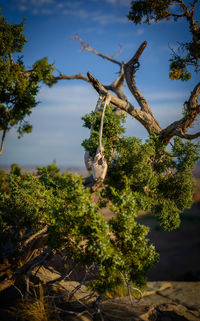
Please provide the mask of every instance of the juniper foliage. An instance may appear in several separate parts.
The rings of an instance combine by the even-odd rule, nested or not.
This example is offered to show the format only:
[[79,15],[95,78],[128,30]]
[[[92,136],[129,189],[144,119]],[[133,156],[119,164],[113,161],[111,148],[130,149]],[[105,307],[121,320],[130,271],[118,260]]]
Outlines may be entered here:
[[39,89],[39,83],[42,81],[46,83],[49,83],[52,77],[52,73],[54,69],[53,65],[48,63],[48,59],[46,57],[33,63],[31,71],[26,68],[23,62],[23,55],[17,55],[23,52],[23,48],[27,41],[24,32],[25,21],[23,21],[19,24],[9,24],[5,18],[0,14],[0,95],[0,131],[4,131],[4,134],[13,127],[17,127],[18,138],[21,138],[25,133],[29,133],[32,131],[32,127],[27,117],[31,114],[32,110],[37,104],[36,96]]

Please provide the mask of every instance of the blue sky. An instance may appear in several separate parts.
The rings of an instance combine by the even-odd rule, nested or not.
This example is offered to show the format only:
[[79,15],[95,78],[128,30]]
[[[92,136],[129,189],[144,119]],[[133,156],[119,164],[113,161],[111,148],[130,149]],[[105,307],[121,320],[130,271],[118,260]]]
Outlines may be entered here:
[[[147,40],[147,46],[141,58],[141,66],[136,75],[136,82],[138,87],[150,104],[154,114],[160,122],[161,126],[165,128],[170,122],[180,119],[184,102],[199,79],[199,75],[194,75],[192,79],[186,83],[179,81],[171,81],[168,76],[169,66],[170,48],[177,48],[177,41],[187,41],[190,37],[187,27],[187,23],[181,21],[177,23],[169,22],[162,22],[158,24],[136,26],[126,18],[130,7],[130,0],[68,0],[10,0],[4,1],[0,0],[0,6],[3,10],[3,14],[10,23],[20,23],[25,16],[26,20],[25,34],[28,40],[23,52],[25,65],[29,68],[36,60],[47,56],[50,63],[55,63],[57,68],[70,76],[79,72],[85,74],[89,71],[104,84],[110,84],[116,76],[119,70],[117,66],[87,51],[80,52],[80,42],[70,40],[73,35],[77,34],[99,52],[109,55],[113,55],[119,51],[119,44],[123,45],[123,52],[117,59],[121,61],[128,61],[143,41]],[[33,126],[33,133],[24,135],[23,139],[17,139],[16,129],[11,129],[6,138],[4,152],[0,159],[0,165],[9,166],[13,163],[17,163],[22,166],[33,166],[50,164],[55,160],[60,167],[84,167],[83,155],[84,151],[81,145],[82,139],[89,137],[89,131],[82,127],[82,116],[94,109],[98,96],[90,85],[79,80],[64,80],[59,82],[52,88],[42,85],[37,98],[40,102],[33,111],[29,119]],[[134,136],[144,139],[148,137],[146,130],[134,119],[127,117],[127,135]],[[124,90],[132,103],[137,105],[126,87]],[[198,120],[193,131],[199,126]]]

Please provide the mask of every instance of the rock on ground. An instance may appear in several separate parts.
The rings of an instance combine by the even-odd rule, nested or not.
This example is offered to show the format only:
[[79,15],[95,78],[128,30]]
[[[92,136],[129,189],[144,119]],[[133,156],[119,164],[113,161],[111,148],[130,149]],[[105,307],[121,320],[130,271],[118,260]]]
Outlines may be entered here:
[[[125,297],[110,299],[102,302],[100,308],[105,321],[196,321],[200,320],[200,282],[165,282],[148,282],[146,290],[143,293],[143,298],[139,301],[133,298]],[[69,282],[63,280],[58,283],[54,289],[57,292],[67,291],[69,294],[79,283],[74,281]],[[57,278],[59,276],[53,270],[41,269],[37,276],[45,283]],[[87,313],[80,316],[70,316],[65,320],[74,321],[89,321],[93,320],[97,321],[102,319],[98,315],[92,319],[90,315]],[[87,288],[83,285],[76,293],[76,298],[79,300],[87,295]]]

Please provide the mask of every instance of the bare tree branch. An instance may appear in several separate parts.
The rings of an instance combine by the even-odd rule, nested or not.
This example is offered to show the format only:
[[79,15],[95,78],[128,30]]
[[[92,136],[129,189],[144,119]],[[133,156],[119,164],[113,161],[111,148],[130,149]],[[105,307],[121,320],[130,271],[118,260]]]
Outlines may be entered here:
[[14,63],[14,62],[11,52],[9,52],[8,57],[9,55],[10,64],[13,65]]
[[[129,114],[135,118],[146,128],[150,135],[152,132],[160,133],[161,129],[159,125],[152,115],[152,114],[148,113],[145,111],[140,110],[135,107],[127,101],[125,101],[115,96],[110,94],[111,99],[111,103],[117,107],[125,111]],[[91,84],[98,93],[103,96],[106,96],[108,92],[104,86],[88,72],[87,74],[90,82]]]
[[187,129],[191,127],[192,127],[193,122],[195,121],[197,117],[200,113],[200,106],[198,103],[198,99],[200,95],[200,83],[198,83],[192,91],[188,102],[185,102],[184,107],[185,105],[185,113],[184,117],[179,120],[174,122],[165,128],[160,134],[160,138],[166,143],[168,143],[172,137],[177,136],[188,139],[193,139],[198,137],[198,133],[194,135],[191,135],[187,134]]
[[195,87],[191,93],[189,100],[189,103],[188,108],[191,110],[195,109],[195,108],[199,106],[197,106],[198,104],[198,99],[200,95],[200,81]]
[[121,88],[124,82],[125,78],[124,69],[124,64],[126,63],[122,63],[119,76],[113,81],[111,85],[116,88]]
[[169,13],[167,16],[166,14],[166,18],[172,16],[172,17],[181,18],[186,16],[186,14],[184,13],[180,14]]
[[194,1],[193,3],[191,13],[188,7],[183,0],[177,0],[177,1],[180,5],[185,13],[185,15],[190,25],[190,27],[194,32],[196,29],[196,24],[194,20],[194,12],[195,6],[197,1]]
[[64,73],[60,73],[59,76],[54,77],[53,80],[53,81],[64,80],[69,80],[76,79],[85,80],[83,81],[89,82],[89,79],[81,74],[82,73],[79,73],[75,75],[71,75],[71,76],[63,74]]
[[[198,104],[198,98],[200,94],[200,84],[197,85],[192,92],[188,102],[184,103],[187,105],[186,112],[183,118],[171,124],[164,129],[161,128],[159,123],[154,117],[150,107],[148,103],[142,94],[138,89],[135,82],[135,74],[139,67],[139,59],[147,45],[146,41],[143,42],[128,63],[118,61],[109,56],[102,54],[90,47],[88,43],[84,41],[77,35],[72,38],[74,40],[79,40],[82,46],[81,50],[86,50],[91,52],[120,66],[120,70],[119,74],[113,82],[109,85],[104,85],[95,78],[88,72],[86,77],[80,73],[70,76],[64,74],[58,70],[60,76],[54,77],[53,81],[65,79],[67,80],[74,79],[80,79],[90,83],[97,92],[102,96],[106,96],[109,90],[117,95],[111,95],[111,103],[117,108],[117,112],[126,112],[138,120],[147,130],[149,134],[155,133],[159,135],[160,139],[167,144],[168,144],[172,137],[177,136],[188,139],[193,139],[198,137],[198,133],[194,135],[187,134],[187,129],[192,126],[194,121],[200,112],[200,108]],[[130,90],[140,107],[140,109],[133,106],[128,100],[122,90],[122,88],[125,79]],[[193,17],[188,8],[182,0],[177,0],[176,6],[181,6],[191,26],[196,26]],[[197,1],[193,1],[193,7],[195,7]],[[179,15],[177,12],[176,16]]]
[[135,73],[139,67],[140,66],[139,61],[138,61],[145,48],[147,44],[147,43],[145,40],[140,46],[137,51],[134,55],[129,61],[129,62],[125,64],[124,68],[125,72],[125,76],[127,84],[131,92],[137,101],[141,108],[141,110],[151,113],[151,110],[149,105],[143,96],[137,88],[135,82]]
[[5,143],[5,139],[7,131],[5,128],[3,131],[1,142],[0,155],[3,153]]
[[110,57],[113,58],[120,56],[123,51],[123,48],[121,44],[119,44],[120,49],[119,52],[112,56]]
[[194,12],[196,5],[198,2],[198,0],[194,0],[191,7],[191,16],[194,17]]
[[110,90],[114,92],[117,96],[119,98],[123,100],[128,101],[128,100],[124,93],[123,92],[121,86],[122,88],[125,79],[124,68],[124,63],[125,65],[124,61],[121,65],[119,76],[110,84],[112,85],[106,86],[107,85],[103,86],[108,90]]
[[[189,140],[199,137],[199,133],[193,135],[189,134],[187,134],[187,130],[185,127],[187,120],[184,116],[183,118],[179,120],[174,122],[168,126],[163,130],[161,132],[159,136],[162,141],[167,144],[168,144],[172,137],[177,136],[182,137],[180,138],[191,139]],[[200,105],[198,108],[200,114]],[[193,123],[194,119],[192,122]]]
[[198,2],[198,0],[194,0],[192,6],[192,12],[194,12],[195,7]]
[[26,240],[23,245],[23,248],[27,246],[34,240],[41,236],[43,234],[47,232],[48,227],[46,224],[43,228],[34,234],[33,234],[27,239]]
[[52,284],[56,282],[59,282],[65,279],[65,278],[69,278],[69,277],[73,271],[75,267],[76,264],[74,263],[73,262],[72,267],[69,268],[66,272],[67,273],[65,273],[59,277],[53,280],[48,281],[46,284],[48,285]]
[[89,44],[81,39],[78,35],[75,36],[70,39],[75,40],[79,40],[82,46],[81,50],[86,50],[92,52],[97,55],[112,62],[116,64],[121,65],[121,62],[120,62],[116,60],[112,57],[104,54],[102,54],[98,52],[92,48],[91,48]]
[[180,5],[184,11],[188,19],[191,19],[191,15],[188,8],[183,0],[177,0],[177,1]]
[[195,133],[197,134],[191,134],[177,135],[180,137],[188,140],[192,140],[197,138],[200,137],[200,132]]
[[45,249],[43,252],[36,257],[19,268],[14,272],[14,275],[22,274],[25,273],[23,272],[28,273],[33,270],[33,268],[41,264],[41,262],[44,262],[50,254],[50,250],[49,249]]

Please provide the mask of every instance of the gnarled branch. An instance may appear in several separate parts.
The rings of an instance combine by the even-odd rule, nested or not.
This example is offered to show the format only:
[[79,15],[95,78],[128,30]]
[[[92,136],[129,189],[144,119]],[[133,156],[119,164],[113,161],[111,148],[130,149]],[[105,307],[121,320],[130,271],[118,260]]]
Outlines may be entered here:
[[129,62],[125,64],[124,68],[125,72],[125,76],[127,84],[129,88],[129,89],[137,101],[141,108],[141,110],[151,113],[152,116],[151,110],[149,105],[143,96],[137,88],[135,82],[135,73],[137,69],[138,69],[140,65],[139,63],[139,59],[145,48],[147,44],[147,43],[145,40],[140,46],[137,51],[134,55],[129,61]]
[[88,78],[83,75],[80,73],[79,73],[75,75],[68,75],[61,73],[60,72],[59,76],[53,77],[53,79],[52,80],[56,82],[56,81],[61,80],[67,80],[78,79],[83,80],[87,82],[89,82]]
[[123,100],[128,101],[127,97],[125,95],[122,90],[122,87],[125,79],[124,68],[124,62],[122,62],[119,75],[111,84],[112,85],[106,86],[107,85],[103,86],[108,90],[110,90],[114,92],[117,96],[119,98]]
[[[160,133],[161,129],[157,122],[151,114],[144,111],[140,110],[133,106],[130,102],[126,101],[123,100],[115,96],[110,94],[111,99],[110,102],[118,108],[122,109],[135,118],[146,128],[150,135],[152,132]],[[90,82],[91,84],[98,93],[103,96],[106,96],[108,92],[104,86],[88,72],[87,74]]]
[[7,131],[5,128],[3,131],[1,142],[0,155],[2,154],[4,149],[5,139]]
[[[112,62],[116,64],[121,65],[121,62],[120,62],[116,60],[112,57],[104,54],[102,54],[90,47],[90,45],[86,42],[81,39],[78,35],[76,35],[70,39],[75,40],[79,40],[82,46],[81,50],[84,50],[82,49],[92,52],[97,55]],[[117,55],[119,55],[118,53]]]
[[180,137],[188,140],[192,140],[197,138],[200,137],[200,132],[198,132],[194,134],[190,134],[178,135]]
[[[185,115],[179,120],[172,123],[163,130],[153,114],[149,104],[137,87],[135,81],[135,74],[139,67],[140,66],[139,59],[147,45],[146,41],[143,42],[128,63],[124,62],[119,62],[110,56],[102,54],[92,48],[88,43],[84,41],[78,36],[74,36],[72,40],[79,40],[82,46],[82,49],[92,52],[97,55],[120,66],[120,72],[116,79],[109,85],[103,84],[95,78],[88,72],[87,77],[79,73],[72,76],[66,75],[59,71],[59,76],[54,78],[55,81],[65,79],[69,80],[72,79],[80,79],[90,83],[93,87],[100,95],[105,96],[107,95],[108,91],[113,91],[116,95],[111,95],[111,103],[117,107],[117,111],[126,112],[139,121],[147,130],[149,134],[156,133],[164,143],[168,144],[172,137],[177,136],[187,139],[193,139],[200,136],[198,133],[192,135],[187,133],[187,129],[192,126],[193,123],[200,111],[200,107],[198,103],[198,99],[200,94],[200,84],[197,85],[192,92],[188,102],[185,103]],[[140,109],[136,108],[129,102],[122,89],[125,78],[130,91],[140,106]],[[184,11],[184,3],[182,0],[178,0],[177,5],[181,6]],[[188,11],[187,14],[192,16],[189,18],[193,19],[193,14]],[[196,1],[193,2],[193,7],[195,7]]]
[[182,137],[180,138],[191,139],[189,140],[199,137],[198,133],[193,135],[187,133],[188,128],[192,127],[192,125],[200,113],[200,106],[198,103],[198,99],[200,95],[200,83],[198,83],[195,87],[191,93],[189,100],[184,104],[185,108],[185,113],[184,117],[179,120],[174,122],[168,126],[164,129],[162,131],[160,134],[160,138],[166,143],[170,141],[172,137],[177,136]]

